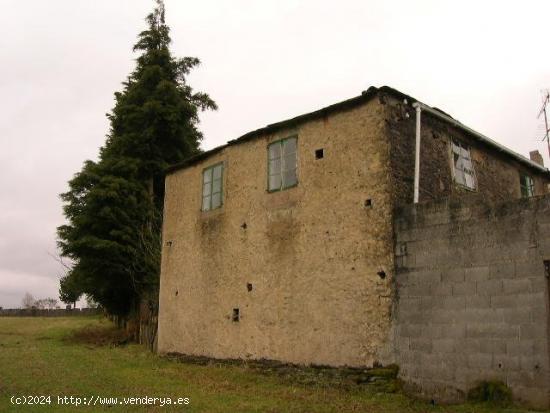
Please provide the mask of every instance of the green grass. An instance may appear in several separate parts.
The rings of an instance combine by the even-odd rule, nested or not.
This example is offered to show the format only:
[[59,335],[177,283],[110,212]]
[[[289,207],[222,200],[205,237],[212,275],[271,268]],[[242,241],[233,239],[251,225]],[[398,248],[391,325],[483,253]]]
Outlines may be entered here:
[[[138,345],[113,346],[117,333],[109,321],[97,317],[38,318],[0,317],[0,412],[68,412],[89,411],[128,412],[139,411],[162,412],[314,412],[400,412],[488,412],[526,412],[519,409],[503,409],[482,404],[473,404],[454,406],[432,406],[425,402],[411,399],[400,393],[390,394],[377,392],[375,388],[365,385],[344,386],[330,385],[322,381],[306,384],[275,373],[268,373],[242,365],[221,364],[201,365],[194,363],[181,363],[154,355]],[[63,406],[57,405],[57,396],[102,397],[189,397],[190,403],[186,406]],[[44,406],[15,406],[10,403],[10,397],[16,395],[51,395],[52,404]]]

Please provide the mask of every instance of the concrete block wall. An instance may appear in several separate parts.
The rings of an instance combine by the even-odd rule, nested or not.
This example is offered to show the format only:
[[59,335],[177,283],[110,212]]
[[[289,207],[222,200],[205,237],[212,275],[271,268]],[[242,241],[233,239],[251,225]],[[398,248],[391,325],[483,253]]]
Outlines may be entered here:
[[450,201],[406,206],[397,210],[395,217],[396,306],[395,311],[395,328],[396,360],[401,368],[401,376],[413,390],[436,400],[460,400],[479,380],[501,380],[511,388],[515,398],[535,407],[548,407],[550,402],[549,333],[549,289],[548,268],[550,257],[550,196],[512,201],[497,205],[486,203],[479,197],[473,196],[456,203]]

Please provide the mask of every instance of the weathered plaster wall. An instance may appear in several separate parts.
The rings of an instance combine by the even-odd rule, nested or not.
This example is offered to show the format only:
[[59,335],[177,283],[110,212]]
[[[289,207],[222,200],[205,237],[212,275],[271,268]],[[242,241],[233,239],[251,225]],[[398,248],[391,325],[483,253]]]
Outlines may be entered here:
[[[520,186],[520,173],[526,173],[534,179],[536,196],[548,193],[547,185],[550,181],[548,175],[541,174],[508,156],[501,154],[493,148],[485,145],[460,129],[432,116],[426,112],[422,112],[420,178],[420,202],[426,202],[449,197],[455,199],[471,196],[472,191],[453,183],[450,142],[454,138],[469,146],[478,183],[477,192],[483,194],[486,199],[496,202],[521,197]],[[386,97],[388,109],[388,133],[391,144],[391,167],[395,191],[395,202],[401,205],[412,204],[413,196],[415,139],[415,112],[410,103],[406,105],[390,97]]]
[[[166,185],[158,344],[159,352],[177,352],[223,358],[266,358],[298,363],[364,366],[384,358],[390,324],[393,239],[388,169],[389,147],[385,134],[385,107],[375,98],[367,104],[236,145],[228,147],[205,160],[167,176]],[[278,193],[266,193],[267,146],[270,142],[296,134],[298,138],[298,186]],[[200,211],[202,169],[218,162],[225,162],[223,208],[205,213]],[[236,323],[231,319],[233,308],[240,308],[241,319]],[[314,151],[324,148],[324,158],[316,161]]]
[[515,396],[537,407],[548,407],[550,400],[549,337],[549,281],[543,260],[550,260],[550,195],[523,200],[510,201],[496,206],[488,204],[477,197],[462,199],[458,203],[444,202],[406,206],[395,213],[396,240],[396,276],[397,296],[395,317],[396,357],[402,377],[427,397],[438,399],[458,399],[480,379],[501,380],[511,387]]

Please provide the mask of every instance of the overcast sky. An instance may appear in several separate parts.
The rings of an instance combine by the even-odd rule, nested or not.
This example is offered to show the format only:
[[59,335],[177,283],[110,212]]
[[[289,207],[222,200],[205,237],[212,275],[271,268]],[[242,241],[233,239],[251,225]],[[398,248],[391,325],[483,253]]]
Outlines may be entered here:
[[[428,104],[439,107],[467,125],[525,155],[538,148],[548,164],[547,148],[541,140],[544,128],[537,116],[541,101],[541,90],[550,87],[550,54],[547,50],[550,1],[477,1],[294,0],[260,1],[246,0],[198,1],[166,0],[166,10],[176,56],[197,56],[203,63],[188,79],[193,88],[209,93],[218,103],[219,111],[202,115],[203,149],[209,149],[259,127],[323,107],[358,94],[370,86],[389,85]],[[96,159],[109,127],[105,114],[113,107],[113,96],[134,66],[132,47],[139,32],[145,27],[144,18],[154,7],[153,0],[0,0],[0,142],[0,307],[19,307],[25,291],[38,298],[57,297],[60,267],[49,254],[55,254],[55,230],[63,221],[58,194],[66,190],[68,181],[86,159]]]

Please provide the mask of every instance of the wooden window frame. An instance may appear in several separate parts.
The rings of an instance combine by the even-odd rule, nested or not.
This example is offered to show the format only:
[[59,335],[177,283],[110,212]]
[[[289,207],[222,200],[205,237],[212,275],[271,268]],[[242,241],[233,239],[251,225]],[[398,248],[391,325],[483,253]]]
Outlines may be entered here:
[[[224,162],[220,162],[203,169],[202,174],[202,188],[201,207],[201,211],[206,212],[214,210],[222,207],[224,203],[224,181]],[[220,204],[213,208],[213,196],[219,193],[220,195]],[[221,173],[220,178],[214,178],[214,171],[216,167],[221,167]],[[220,186],[219,191],[214,192],[214,181],[220,181]],[[211,170],[211,179],[209,182],[205,182],[205,174]],[[208,185],[209,189],[209,194],[205,195],[205,186]],[[209,208],[205,209],[205,198],[208,198],[208,207]]]
[[[477,191],[478,187],[478,183],[473,160],[471,154],[471,147],[467,145],[456,139],[450,139],[450,157],[453,182],[460,187],[470,191]],[[457,169],[455,163],[454,157],[456,152],[454,151],[453,146],[457,147],[461,150],[467,151],[468,155],[468,160],[471,166],[471,173],[467,172],[463,169]],[[466,182],[466,173],[472,177],[473,181],[473,187],[469,186],[465,183],[459,182],[457,180],[457,170],[462,172],[464,178],[464,182]],[[458,156],[463,157],[461,153],[459,153]]]
[[[520,189],[521,197],[524,198],[529,198],[534,196],[535,194],[535,186],[533,178],[529,175],[524,173],[520,173]],[[525,179],[525,185],[523,182]]]
[[[267,147],[267,192],[271,193],[274,192],[278,192],[298,186],[298,136],[294,135],[270,143]],[[285,143],[292,140],[295,140],[295,151],[289,154],[295,154],[295,165],[294,170],[296,179],[294,183],[290,185],[285,185],[284,172],[290,171],[285,169],[284,160],[285,155],[284,152],[284,147]],[[271,167],[271,161],[275,160],[280,159],[280,169],[278,173],[280,176],[280,187],[272,189],[270,187],[270,177],[278,174],[272,174]],[[270,148],[275,145],[280,145],[280,154],[279,158],[270,159]]]

